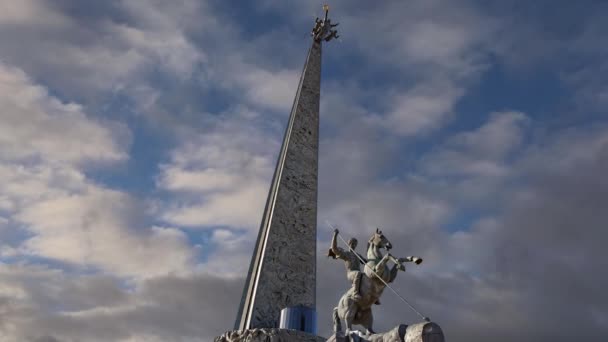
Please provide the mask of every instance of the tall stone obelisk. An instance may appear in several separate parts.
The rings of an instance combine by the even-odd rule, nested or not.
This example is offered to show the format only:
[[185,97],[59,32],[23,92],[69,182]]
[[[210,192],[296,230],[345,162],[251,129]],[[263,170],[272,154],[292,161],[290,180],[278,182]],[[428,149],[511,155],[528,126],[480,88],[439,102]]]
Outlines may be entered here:
[[317,19],[313,33],[313,41],[308,53],[301,76],[272,181],[235,325],[235,329],[240,330],[259,328],[278,328],[282,308],[301,306],[314,309],[316,294],[316,243],[319,113],[322,41],[328,41],[338,36],[327,19],[327,7],[324,21]]

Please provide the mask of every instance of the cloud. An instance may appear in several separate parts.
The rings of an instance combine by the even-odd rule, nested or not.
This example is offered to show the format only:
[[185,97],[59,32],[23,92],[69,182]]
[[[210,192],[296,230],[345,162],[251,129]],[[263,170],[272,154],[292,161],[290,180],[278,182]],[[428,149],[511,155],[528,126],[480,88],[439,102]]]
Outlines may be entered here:
[[[456,4],[437,1],[417,2],[403,2],[391,1],[378,6],[367,6],[361,3],[343,2],[339,3],[341,28],[345,32],[356,32],[357,39],[342,38],[346,41],[337,51],[339,64],[354,54],[363,59],[365,66],[352,79],[373,79],[375,75],[386,75],[386,80],[372,88],[383,89],[376,95],[383,100],[376,104],[380,107],[373,116],[374,122],[391,134],[406,137],[424,136],[440,128],[456,115],[454,108],[460,99],[467,95],[468,88],[478,82],[481,74],[490,67],[490,56],[495,49],[494,36],[502,26],[502,22],[468,1],[460,1]],[[357,101],[357,97],[352,97],[351,101]],[[353,64],[351,68],[359,67]]]
[[[1,125],[0,154],[0,236],[0,340],[15,341],[206,341],[231,328],[286,118],[308,40],[303,38],[312,21],[301,14],[319,9],[316,4],[267,1],[244,14],[223,5],[194,0],[168,4],[157,1],[130,1],[82,5],[75,1],[48,3],[24,1],[0,6],[3,102],[7,125]],[[331,310],[348,285],[341,265],[324,257],[330,232],[324,220],[340,225],[344,237],[355,236],[364,241],[375,226],[380,226],[395,246],[395,254],[418,254],[426,260],[420,267],[412,266],[393,284],[414,306],[440,323],[450,340],[598,340],[606,334],[604,258],[606,185],[606,126],[599,121],[580,123],[603,109],[602,57],[605,49],[596,44],[605,35],[601,7],[583,11],[584,5],[518,7],[432,0],[376,4],[339,1],[332,5],[341,24],[342,41],[329,47],[324,57],[319,192],[318,304],[320,335],[329,335]],[[496,85],[516,86],[546,75],[565,89],[560,101],[537,95],[519,111],[504,110],[516,96]],[[378,331],[420,319],[386,290],[380,306],[374,307]],[[146,169],[145,174],[130,171],[110,188],[94,176],[105,172],[111,179],[133,163]],[[139,177],[157,178],[146,190],[130,193],[121,187]],[[464,98],[493,113],[483,119],[458,107]],[[492,98],[474,98],[477,85],[504,99],[496,109]],[[455,133],[451,120],[463,120],[467,128]],[[549,121],[540,108],[560,108]],[[142,146],[158,160],[134,154]]]
[[244,73],[240,79],[242,79],[247,92],[247,96],[252,103],[268,107],[277,110],[282,110],[287,111],[292,104],[292,100],[295,95],[299,77],[299,73],[295,70],[283,70],[276,72],[270,72],[262,69],[254,69],[253,71]]
[[173,193],[183,195],[181,203],[166,205],[162,210],[161,215],[168,223],[186,226],[228,226],[252,229],[256,227],[261,216],[273,168],[275,154],[279,147],[278,139],[269,138],[266,132],[252,121],[237,117],[236,119],[224,119],[217,123],[212,131],[184,140],[183,144],[172,151],[170,162],[162,166],[157,184],[160,188]]
[[397,134],[404,136],[412,136],[426,133],[439,127],[446,122],[447,118],[452,114],[452,110],[457,101],[463,96],[463,91],[450,82],[440,81],[438,83],[434,83],[418,86],[394,97],[391,111],[384,117],[379,119],[379,123],[389,130]]
[[[147,280],[130,290],[121,287],[119,282],[109,276],[85,275],[75,278],[63,272],[46,268],[41,266],[0,264],[3,285],[0,289],[0,336],[6,342],[51,340],[64,341],[78,340],[99,341],[159,341],[163,340],[186,341],[208,341],[224,332],[227,316],[232,320],[236,314],[242,279],[233,280],[216,277],[212,275],[185,277],[168,276]],[[218,313],[218,308],[226,308],[227,312]]]
[[25,0],[17,3],[6,3],[2,5],[2,13],[0,16],[0,25],[17,25],[32,24],[34,23],[41,26],[55,26],[65,23],[65,16],[55,11],[44,3],[29,0]]
[[507,159],[515,149],[522,145],[525,126],[529,119],[526,115],[520,112],[497,112],[491,114],[487,122],[474,130],[457,134],[447,139],[446,143],[425,157],[422,163],[425,174],[438,176],[445,175],[451,175],[475,177],[504,177],[508,172]]
[[[164,129],[183,129],[198,124],[199,115],[207,110],[197,102],[215,100],[218,95],[235,99],[236,104],[241,102],[268,110],[287,111],[291,104],[297,83],[301,63],[284,65],[268,62],[267,53],[258,48],[263,45],[276,47],[277,34],[284,41],[285,36],[281,31],[271,32],[250,42],[244,39],[233,17],[216,9],[217,6],[204,1],[179,0],[179,5],[169,5],[161,1],[123,1],[86,6],[74,0],[51,5],[35,2],[7,6],[10,11],[18,12],[22,20],[16,21],[7,16],[2,17],[3,29],[0,33],[0,43],[6,48],[2,58],[8,64],[18,66],[37,81],[50,87],[63,96],[84,104],[91,104],[104,108],[103,112],[117,108],[139,114],[152,123]],[[187,110],[176,110],[175,103],[186,104]],[[44,50],[44,54],[37,53],[39,49]],[[26,39],[30,44],[21,44]]]
[[[90,186],[84,194],[71,194],[61,197],[40,201],[20,211],[14,218],[16,222],[24,224],[33,236],[23,243],[22,248],[24,253],[58,260],[82,266],[93,266],[116,275],[129,276],[135,275],[146,276],[161,275],[170,272],[187,272],[187,266],[194,256],[188,244],[185,234],[178,229],[157,227],[143,230],[137,229],[137,222],[131,219],[132,213],[142,211],[132,199],[125,195],[115,191],[96,189]],[[159,255],[164,256],[153,263],[148,262]]]
[[[520,180],[501,187],[504,192],[494,216],[474,220],[465,231],[451,232],[423,225],[416,229],[424,210],[420,207],[410,210],[387,210],[387,202],[396,207],[405,202],[392,199],[391,191],[379,192],[374,200],[368,200],[357,209],[366,211],[362,217],[353,217],[354,210],[341,221],[346,223],[342,234],[365,238],[369,228],[358,229],[368,219],[386,225],[385,232],[395,247],[393,253],[417,254],[426,259],[419,267],[410,266],[405,274],[401,274],[394,285],[415,307],[438,322],[450,338],[456,340],[478,340],[491,337],[502,341],[538,339],[566,341],[582,333],[589,340],[598,340],[606,331],[598,312],[605,311],[608,305],[599,292],[606,279],[598,274],[591,283],[582,279],[603,267],[602,246],[605,216],[600,208],[608,195],[607,188],[599,175],[606,166],[606,128],[601,126],[591,131],[583,128],[563,130],[541,138],[522,152],[514,163],[512,176]],[[321,257],[319,264],[320,303],[330,303],[319,309],[322,328],[329,333],[331,308],[348,285],[343,274],[336,274],[336,264]],[[375,307],[376,325],[382,330],[404,322],[418,321],[418,317],[387,292],[381,306]],[[446,201],[449,210],[430,221],[431,225],[441,225],[449,220],[449,215],[458,211],[459,201]],[[521,114],[494,115],[487,124],[474,131],[479,133],[508,117],[522,119]],[[405,192],[392,184],[391,190],[408,199],[419,195],[420,189],[410,184]],[[484,135],[465,132],[450,141],[462,143]],[[493,147],[484,151],[485,155],[502,155],[506,149]],[[564,321],[572,322],[573,329],[565,328],[560,324]],[[395,230],[400,219],[407,230]],[[374,217],[373,211],[383,214]],[[331,284],[343,284],[339,288]]]
[[0,128],[0,159],[6,161],[23,161],[43,158],[47,161],[61,162],[81,164],[85,162],[115,162],[127,159],[126,149],[129,143],[130,137],[128,129],[123,125],[111,122],[104,122],[92,119],[85,114],[83,106],[73,103],[64,103],[49,95],[45,88],[35,84],[20,70],[0,63],[0,105],[3,109],[2,116],[3,124]]
[[206,273],[219,275],[224,278],[238,279],[247,274],[249,267],[249,263],[251,256],[256,232],[240,232],[229,229],[217,229],[213,231],[208,243],[214,247],[214,251],[207,259],[205,263],[199,266],[199,271]]
[[[61,89],[61,94],[80,100],[91,100],[116,89],[124,89],[136,85],[151,68],[157,68],[181,79],[189,78],[196,67],[205,61],[205,53],[194,46],[179,25],[186,26],[197,9],[196,2],[183,1],[179,6],[168,6],[147,1],[114,3],[87,8],[76,2],[67,2],[50,5],[44,3],[27,1],[19,4],[6,5],[7,12],[0,19],[0,23],[3,27],[0,42],[4,47],[3,62],[18,66],[37,79],[56,89]],[[89,14],[90,10],[98,10],[97,16]],[[111,15],[121,13],[121,20]],[[30,44],[21,44],[26,39]],[[37,53],[42,48],[46,53]],[[19,20],[9,13],[18,15]],[[83,16],[73,15],[80,12]]]
[[400,177],[415,189],[425,191],[449,202],[456,201],[463,218],[471,215],[475,216],[487,211],[494,211],[508,193],[508,189],[502,188],[507,184],[520,181],[521,171],[514,161],[521,157],[521,153],[533,134],[533,120],[524,113],[512,111],[490,113],[482,124],[472,129],[445,136],[428,151],[408,162],[413,166],[404,170]]
[[[22,71],[2,65],[0,72],[2,95],[0,100],[3,111],[2,137],[0,141],[0,173],[7,184],[0,191],[3,203],[4,220],[11,226],[28,233],[25,237],[18,238],[15,233],[3,248],[6,253],[22,257],[33,256],[51,259],[85,268],[89,267],[124,276],[149,276],[184,271],[195,255],[182,231],[173,228],[145,227],[141,218],[145,212],[145,207],[131,196],[120,191],[107,189],[88,179],[83,171],[103,162],[112,163],[126,159],[130,133],[127,127],[118,123],[91,119],[78,104],[65,104],[49,94],[44,87],[32,83]],[[153,265],[148,261],[160,252],[165,256]]]
[[[98,336],[99,340],[125,340],[131,335],[146,336],[143,332],[138,335],[127,328],[121,333],[107,327],[119,327],[120,318],[106,325],[100,322],[113,316],[113,312],[147,311],[146,301],[136,305],[130,293],[123,288],[117,277],[131,279],[182,273],[191,273],[194,254],[183,233],[177,229],[157,227],[143,229],[136,216],[142,209],[136,200],[121,192],[105,189],[90,183],[72,168],[50,170],[39,165],[34,169],[2,167],[10,188],[0,193],[13,203],[7,215],[9,227],[28,231],[26,240],[3,240],[3,243],[12,243],[14,247],[3,245],[2,258],[21,260],[13,265],[0,263],[0,337],[7,341],[35,340],[39,338],[55,339],[61,341],[68,339],[89,339],[90,332]],[[32,256],[76,266],[74,274],[40,265],[32,265],[30,260]],[[88,318],[73,318],[71,314],[96,309],[98,313]],[[98,324],[101,330],[92,328]]]

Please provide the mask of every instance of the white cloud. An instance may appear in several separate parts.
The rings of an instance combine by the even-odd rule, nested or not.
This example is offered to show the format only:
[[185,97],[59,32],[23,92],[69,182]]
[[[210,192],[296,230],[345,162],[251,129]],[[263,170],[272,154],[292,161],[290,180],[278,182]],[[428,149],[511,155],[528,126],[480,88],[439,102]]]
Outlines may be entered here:
[[501,26],[501,22],[485,14],[468,1],[460,1],[456,4],[447,4],[441,1],[386,2],[379,6],[367,7],[347,2],[340,3],[345,13],[340,15],[341,27],[348,32],[356,32],[356,37],[347,48],[353,48],[368,59],[370,76],[377,72],[394,76],[382,85],[385,90],[380,96],[385,108],[373,119],[390,133],[400,136],[415,136],[427,134],[443,126],[454,113],[454,107],[466,93],[470,85],[478,82],[480,76],[489,66],[488,58],[495,44],[494,35]]
[[[238,103],[263,109],[281,112],[287,114],[293,102],[298,83],[302,65],[298,64],[296,68],[288,68],[282,65],[267,64],[266,55],[255,46],[253,42],[248,45],[234,43],[240,39],[238,35],[223,31],[225,43],[218,47],[214,54],[214,58],[206,72],[206,82],[211,82],[220,87],[229,94],[237,94]],[[270,33],[260,39],[259,44],[273,46],[266,41],[276,38]],[[253,55],[251,57],[243,54],[244,50]],[[254,56],[262,59],[261,61],[252,60]],[[303,49],[300,55],[306,53]],[[257,57],[261,53],[262,57]]]
[[594,127],[589,127],[587,131],[575,128],[563,131],[561,135],[553,136],[550,144],[546,146],[535,146],[529,150],[522,163],[527,172],[540,176],[539,168],[550,168],[554,174],[567,174],[573,172],[581,172],[581,165],[590,165],[594,166],[601,165],[606,157],[608,152],[608,138],[607,129],[605,124],[601,124]]
[[390,131],[403,136],[412,136],[426,133],[437,128],[446,122],[447,118],[452,114],[453,108],[457,101],[462,97],[464,90],[448,81],[439,81],[421,85],[396,96],[392,99],[393,103],[391,109],[387,115],[380,119],[380,124]]
[[140,64],[146,62],[158,65],[163,66],[179,77],[183,78],[187,78],[191,76],[194,68],[200,63],[205,62],[205,55],[190,42],[177,27],[158,29],[154,28],[146,30],[122,24],[116,24],[112,23],[108,24],[107,31],[115,37],[121,38],[120,45],[127,46],[141,56]]
[[293,70],[281,70],[276,72],[272,72],[259,68],[248,66],[249,72],[245,72],[238,77],[245,87],[247,96],[251,103],[277,110],[288,111],[293,101],[298,84],[299,76],[299,71]]
[[[231,96],[237,95],[241,102],[268,110],[288,112],[296,89],[301,65],[278,65],[268,60],[266,50],[260,51],[260,46],[276,47],[275,41],[279,36],[283,42],[283,32],[271,33],[254,42],[245,42],[230,17],[218,15],[206,1],[183,0],[177,5],[156,1],[142,1],[107,2],[90,8],[77,2],[48,5],[40,2],[30,2],[19,11],[23,17],[19,23],[6,19],[4,34],[0,33],[0,43],[3,47],[5,62],[18,66],[36,79],[58,91],[64,97],[75,99],[81,103],[91,103],[110,107],[125,99],[136,106],[130,109],[157,124],[170,128],[181,128],[195,122],[188,116],[199,117],[198,113],[206,111],[196,102],[207,95],[204,90],[214,89]],[[154,83],[160,77],[175,81],[170,92],[161,83]],[[84,18],[75,13],[100,12]],[[54,15],[61,19],[44,23],[46,18]],[[185,104],[181,109],[173,108],[174,103]]]
[[[14,245],[3,246],[3,252],[21,256],[33,255],[57,260],[84,267],[98,268],[110,274],[140,277],[185,271],[195,255],[183,233],[177,229],[154,227],[146,229],[138,218],[146,210],[137,200],[123,192],[107,189],[87,179],[83,170],[102,162],[116,162],[127,158],[129,130],[125,126],[115,122],[101,122],[90,118],[79,104],[65,104],[49,94],[44,87],[32,83],[21,70],[0,65],[0,105],[3,109],[0,144],[0,174],[6,183],[0,190],[0,196],[8,224],[15,229],[25,229],[29,234],[25,241],[6,241]],[[164,255],[154,263],[149,262],[159,254]]]
[[504,158],[516,148],[520,147],[523,142],[524,135],[523,131],[530,120],[523,112],[507,111],[491,113],[486,123],[475,130],[470,132],[465,132],[450,139],[448,143],[470,151],[481,158],[496,159]]
[[421,62],[436,61],[447,61],[456,57],[460,54],[467,52],[468,48],[475,39],[475,34],[469,29],[463,25],[457,25],[444,22],[422,21],[422,20],[413,24],[407,35],[404,35],[404,50]]
[[170,162],[162,166],[158,181],[158,187],[173,193],[186,195],[181,203],[167,205],[162,211],[162,217],[171,224],[190,226],[209,226],[256,227],[261,216],[270,178],[273,172],[274,154],[279,150],[278,140],[270,139],[268,135],[250,121],[241,118],[222,121],[210,133],[204,133],[199,137],[184,139],[184,143],[172,151]]
[[[477,65],[482,63],[485,48],[492,43],[493,36],[501,25],[498,21],[482,12],[475,6],[467,1],[461,1],[457,4],[448,5],[441,1],[433,1],[415,2],[389,2],[366,10],[363,16],[356,4],[344,4],[357,14],[340,18],[344,25],[358,33],[357,46],[372,60],[388,61],[393,66],[405,68],[418,67],[414,72],[446,72],[456,75],[475,70]],[[371,21],[376,25],[370,26]]]
[[252,251],[257,232],[236,233],[227,229],[218,229],[213,232],[209,242],[217,248],[204,264],[200,265],[199,271],[209,274],[213,274],[225,278],[238,279],[244,277],[248,271]]
[[40,173],[32,172],[14,175],[12,180],[21,179],[11,184],[7,192],[1,191],[13,204],[11,218],[13,226],[25,228],[31,237],[22,242],[14,252],[18,252],[19,256],[33,255],[57,260],[83,267],[91,267],[100,269],[106,273],[129,277],[146,277],[171,273],[188,272],[191,264],[194,260],[195,252],[189,245],[187,238],[182,231],[172,228],[155,227],[145,228],[137,217],[146,210],[136,200],[121,192],[102,188],[83,179],[70,183],[65,187],[61,187],[66,183],[52,183],[54,178],[44,179],[47,173],[55,172],[46,170]]
[[257,221],[261,218],[264,200],[263,199],[268,190],[268,184],[257,180],[251,180],[258,183],[242,188],[235,189],[229,192],[205,195],[201,202],[188,203],[181,206],[169,206],[166,212],[162,215],[163,219],[171,223],[189,227],[204,226],[221,226],[226,225],[236,227],[241,227],[253,229]]
[[0,4],[0,25],[18,25],[23,26],[30,25],[51,26],[58,26],[65,24],[67,19],[64,15],[58,12],[43,2],[32,0],[22,0],[24,1],[12,2],[4,2]]
[[242,280],[216,278],[212,275],[183,277],[171,276],[159,277],[142,281],[131,288],[125,289],[117,279],[108,276],[94,275],[82,275],[74,277],[68,273],[34,265],[7,265],[0,263],[0,340],[10,342],[35,341],[69,341],[73,340],[100,341],[208,341],[225,330],[225,315],[235,316]]
[[115,123],[104,123],[92,119],[85,114],[82,106],[72,103],[64,103],[49,95],[46,89],[33,83],[21,70],[0,63],[0,105],[3,109],[0,118],[3,122],[0,126],[0,160],[11,161],[24,161],[43,158],[50,162],[82,163],[87,162],[113,162],[127,159],[126,151],[130,139],[128,130],[125,126]]
[[427,175],[435,176],[448,175],[490,177],[502,177],[507,175],[509,171],[506,158],[516,149],[521,146],[524,136],[524,128],[529,120],[527,116],[520,112],[499,112],[491,114],[487,122],[474,130],[457,134],[451,137],[441,146],[422,159],[422,168]]
[[[146,74],[154,68],[182,80],[190,78],[194,70],[206,60],[205,54],[188,37],[185,32],[187,27],[200,26],[209,20],[193,20],[204,4],[193,1],[182,1],[178,7],[151,1],[126,1],[96,6],[93,10],[104,11],[118,11],[123,15],[121,20],[108,16],[80,18],[62,8],[65,4],[47,4],[43,2],[28,1],[17,4],[5,4],[0,19],[5,34],[0,34],[0,43],[4,48],[3,61],[18,66],[30,74],[73,98],[90,100],[106,92],[119,88],[125,91],[142,83]],[[76,10],[80,4],[71,4]],[[29,44],[23,44],[21,40],[27,40]],[[39,53],[40,49],[46,52]]]
[[418,158],[412,170],[407,170],[405,176],[410,184],[426,189],[445,199],[458,202],[460,206],[467,207],[471,210],[486,210],[498,205],[507,194],[502,187],[506,184],[518,178],[521,172],[517,167],[513,165],[513,161],[520,157],[525,145],[526,137],[531,134],[530,125],[532,121],[524,113],[507,111],[491,113],[483,124],[473,129],[453,134],[434,146],[431,150]]
[[185,272],[194,256],[184,233],[176,229],[156,227],[141,230],[130,216],[141,210],[133,200],[123,193],[101,189],[90,186],[84,194],[67,194],[66,196],[40,201],[22,210],[15,216],[15,220],[25,225],[33,236],[23,243],[22,248],[23,253],[49,258],[87,267],[91,266],[100,268],[107,273],[123,276],[148,276],[162,275],[171,272]]

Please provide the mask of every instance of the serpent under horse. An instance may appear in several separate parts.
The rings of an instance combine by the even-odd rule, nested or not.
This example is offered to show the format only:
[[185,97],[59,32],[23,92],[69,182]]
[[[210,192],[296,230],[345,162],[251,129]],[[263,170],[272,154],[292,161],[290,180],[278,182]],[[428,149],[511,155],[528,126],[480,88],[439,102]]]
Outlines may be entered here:
[[[341,298],[338,305],[334,310],[333,318],[335,332],[341,331],[341,324],[340,320],[344,320],[346,325],[346,334],[350,333],[353,324],[359,324],[365,328],[367,334],[373,334],[373,317],[371,308],[373,304],[377,303],[386,285],[377,277],[381,277],[386,283],[390,283],[394,281],[399,270],[405,271],[405,267],[402,262],[414,262],[419,265],[423,260],[412,256],[404,258],[395,258],[388,252],[392,247],[392,245],[379,229],[376,230],[368,242],[367,253],[367,262],[365,266],[365,270],[361,280],[360,291],[361,296],[357,300],[351,287]],[[390,260],[395,264],[389,269],[387,264]],[[383,248],[387,251],[386,256],[380,252]]]

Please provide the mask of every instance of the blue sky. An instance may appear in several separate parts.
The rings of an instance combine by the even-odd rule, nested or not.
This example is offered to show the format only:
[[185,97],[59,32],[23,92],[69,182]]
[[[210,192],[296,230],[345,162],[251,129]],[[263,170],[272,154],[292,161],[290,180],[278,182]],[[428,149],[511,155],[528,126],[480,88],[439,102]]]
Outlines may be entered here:
[[[309,1],[237,1],[183,0],[174,2],[135,0],[98,2],[66,1],[5,1],[0,4],[0,199],[0,339],[8,341],[207,341],[232,327],[274,165],[310,39],[308,33],[323,4]],[[331,1],[332,15],[339,23],[341,39],[323,46],[318,227],[318,304],[320,334],[329,334],[331,309],[348,285],[340,265],[324,256],[331,232],[325,221],[339,225],[343,234],[363,240],[380,226],[400,253],[423,256],[425,263],[402,274],[394,285],[423,312],[440,323],[450,340],[461,341],[500,336],[505,340],[566,341],[582,334],[592,342],[608,334],[608,299],[604,292],[608,279],[599,271],[607,266],[605,260],[608,147],[608,50],[605,45],[607,5],[601,1],[504,2],[412,0],[376,3],[361,1]],[[388,298],[375,310],[377,330],[386,330],[418,318]]]

